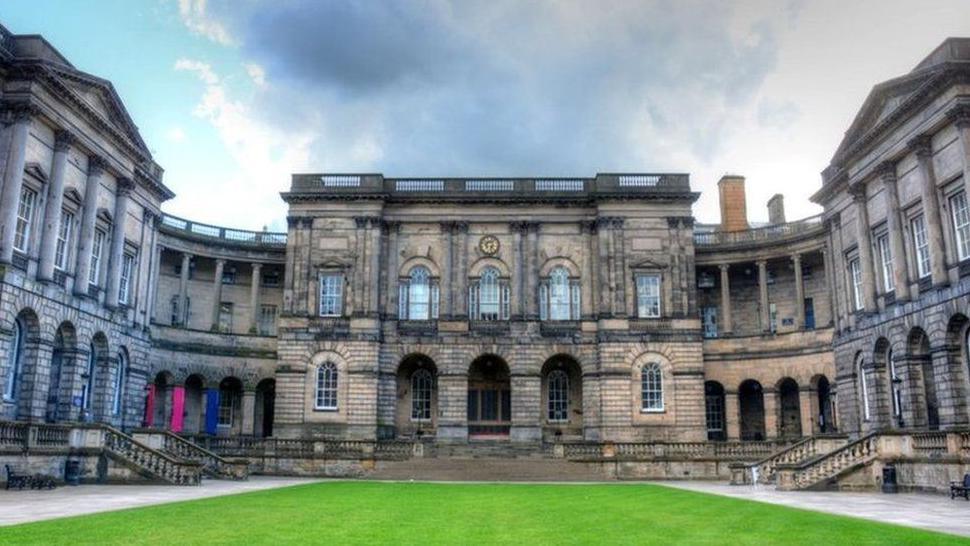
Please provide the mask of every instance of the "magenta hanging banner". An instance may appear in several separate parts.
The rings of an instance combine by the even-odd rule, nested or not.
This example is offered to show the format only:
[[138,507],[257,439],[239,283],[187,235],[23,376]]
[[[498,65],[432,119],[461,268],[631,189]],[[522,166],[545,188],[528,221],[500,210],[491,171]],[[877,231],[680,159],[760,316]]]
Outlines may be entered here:
[[172,391],[172,412],[170,421],[171,425],[170,430],[174,432],[181,432],[183,428],[184,407],[185,397],[185,391],[184,386],[175,386]]
[[147,394],[146,399],[144,421],[146,427],[152,427],[154,424],[155,398],[155,385],[150,383],[146,388]]

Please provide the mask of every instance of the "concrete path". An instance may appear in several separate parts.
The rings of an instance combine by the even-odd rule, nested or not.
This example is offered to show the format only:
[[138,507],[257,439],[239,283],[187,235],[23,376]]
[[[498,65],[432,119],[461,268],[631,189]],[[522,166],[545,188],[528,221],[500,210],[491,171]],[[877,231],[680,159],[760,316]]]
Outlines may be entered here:
[[738,498],[890,523],[970,537],[970,503],[960,499],[951,501],[948,496],[925,494],[900,494],[832,492],[798,491],[778,491],[772,486],[733,486],[723,482],[683,481],[653,482],[659,485]]
[[317,479],[253,476],[247,481],[204,480],[202,485],[197,487],[156,485],[98,485],[64,486],[51,490],[0,491],[0,526],[137,507],[263,490],[322,481]]

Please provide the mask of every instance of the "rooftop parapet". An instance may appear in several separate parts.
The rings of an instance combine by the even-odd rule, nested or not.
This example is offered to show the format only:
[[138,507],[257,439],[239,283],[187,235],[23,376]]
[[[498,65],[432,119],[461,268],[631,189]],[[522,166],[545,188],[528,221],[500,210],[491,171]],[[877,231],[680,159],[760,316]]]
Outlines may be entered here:
[[684,198],[696,199],[696,194],[690,193],[689,174],[663,173],[601,173],[591,178],[574,177],[544,178],[386,178],[381,174],[293,174],[291,192],[283,194],[285,200],[303,198],[326,199],[386,198],[405,200],[413,199],[474,200],[588,200],[598,198]]
[[277,249],[285,248],[288,234],[277,232],[240,230],[195,222],[167,214],[162,214],[161,230],[180,236],[202,241],[223,242],[231,245],[265,247],[271,247]]
[[739,246],[763,242],[775,242],[823,231],[824,227],[821,214],[787,223],[737,231],[718,231],[716,225],[696,225],[694,233],[695,247],[722,247]]

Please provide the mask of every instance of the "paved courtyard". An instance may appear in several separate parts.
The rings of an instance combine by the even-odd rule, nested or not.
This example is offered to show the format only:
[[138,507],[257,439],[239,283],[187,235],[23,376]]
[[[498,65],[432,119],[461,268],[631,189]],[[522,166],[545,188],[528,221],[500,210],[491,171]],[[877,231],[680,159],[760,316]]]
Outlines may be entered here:
[[85,485],[74,487],[66,486],[51,490],[0,491],[0,526],[137,507],[241,493],[315,482],[320,480],[314,479],[254,476],[247,481],[205,480],[200,487],[181,487],[165,485]]
[[772,486],[733,486],[723,482],[685,481],[664,481],[655,484],[671,487],[811,510],[884,522],[966,536],[970,536],[970,503],[961,499],[951,501],[948,496],[927,494],[900,494],[832,492],[797,491],[778,491]]

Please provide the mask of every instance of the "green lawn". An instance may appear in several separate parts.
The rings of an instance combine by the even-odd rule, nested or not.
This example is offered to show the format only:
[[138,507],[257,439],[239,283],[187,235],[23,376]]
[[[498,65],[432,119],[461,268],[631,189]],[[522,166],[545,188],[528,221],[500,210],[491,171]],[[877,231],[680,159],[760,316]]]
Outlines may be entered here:
[[155,543],[179,546],[187,544],[325,543],[448,544],[694,544],[722,545],[741,544],[798,544],[829,546],[840,544],[968,544],[965,539],[906,528],[788,508],[649,485],[629,484],[578,485],[378,483],[372,482],[328,482],[0,528],[0,544],[132,544]]

